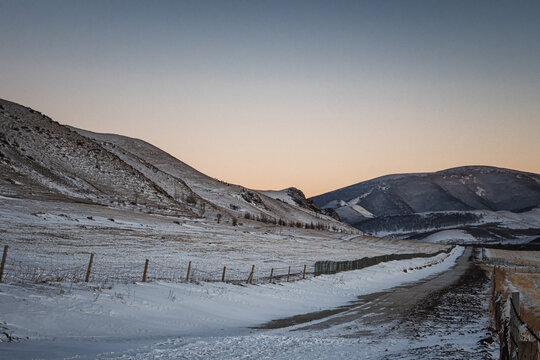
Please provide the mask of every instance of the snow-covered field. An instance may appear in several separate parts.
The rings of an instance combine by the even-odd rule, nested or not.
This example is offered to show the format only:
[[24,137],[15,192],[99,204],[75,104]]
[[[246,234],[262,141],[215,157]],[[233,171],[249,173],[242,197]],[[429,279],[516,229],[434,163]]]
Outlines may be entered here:
[[538,318],[540,318],[540,251],[517,251],[501,249],[490,249],[484,248],[484,261],[489,264],[496,266],[498,270],[505,273],[506,286],[513,291],[518,291],[521,293],[522,301],[531,308]]
[[467,232],[462,230],[443,230],[430,235],[423,239],[423,240],[427,242],[440,243],[451,243],[462,242],[471,243],[480,242],[478,240]]
[[487,261],[493,260],[508,264],[510,266],[525,266],[540,267],[540,251],[516,251],[500,249],[491,249],[485,248],[484,253]]
[[[273,267],[277,274],[290,266],[300,269],[305,264],[311,272],[314,262],[320,260],[347,260],[392,253],[435,252],[447,246],[437,244],[366,237],[353,234],[274,226],[246,220],[234,227],[209,220],[151,214],[89,204],[21,199],[2,196],[0,200],[0,232],[3,244],[9,247],[3,283],[0,291],[0,358],[197,358],[279,358],[334,357],[342,348],[349,353],[357,352],[359,340],[345,339],[339,327],[326,334],[284,330],[263,331],[250,329],[273,319],[332,308],[348,303],[359,296],[423,278],[448,269],[461,252],[461,247],[435,257],[391,262],[355,271],[309,278],[303,281],[272,283],[263,280]],[[223,266],[227,266],[227,279],[246,279],[253,263],[260,278],[255,277],[255,285],[238,285],[220,282]],[[90,252],[95,254],[90,283],[82,282]],[[145,258],[150,260],[147,284],[140,282]],[[185,270],[190,260],[194,282],[185,282]]]
[[269,276],[271,269],[275,269],[275,275],[283,275],[291,265],[293,272],[300,272],[306,264],[308,273],[312,272],[314,263],[319,260],[354,260],[362,257],[401,252],[435,252],[446,246],[418,242],[382,239],[341,233],[273,226],[245,220],[239,226],[233,227],[204,219],[182,218],[138,213],[94,205],[48,201],[26,200],[2,197],[0,201],[0,232],[2,236],[2,245],[9,245],[5,277],[7,282],[35,280],[42,274],[66,279],[81,280],[85,273],[90,253],[95,253],[91,278],[96,282],[124,280],[131,281],[141,280],[145,259],[149,259],[148,279],[160,279],[177,280],[185,278],[189,261],[193,262],[191,276],[197,280],[221,280],[223,266],[227,267],[226,280],[246,280],[251,270],[251,265],[256,265],[255,278]]
[[412,219],[408,216],[400,217],[393,217],[385,225],[384,221],[370,229],[370,225],[359,226],[368,233],[380,237],[409,238],[413,235],[428,234],[422,241],[454,243],[473,245],[477,243],[493,243],[524,244],[535,240],[540,234],[540,208],[536,207],[530,210],[518,213],[507,211],[473,210],[461,211],[446,211],[424,212],[415,214]]
[[509,229],[521,229],[536,228],[540,227],[540,208],[537,207],[533,209],[525,212],[515,213],[508,211],[500,211],[496,212],[485,210],[474,212],[483,216],[482,219],[482,223],[499,223],[501,227],[505,227]]
[[[442,254],[434,258],[394,261],[359,270],[331,275],[325,275],[299,282],[245,286],[220,283],[171,283],[158,281],[152,283],[116,284],[111,287],[65,283],[34,285],[0,285],[0,311],[4,327],[21,341],[14,343],[0,343],[0,356],[7,358],[53,358],[75,356],[79,358],[142,358],[146,359],[211,358],[338,358],[342,352],[352,354],[364,351],[367,358],[377,358],[388,344],[367,348],[361,346],[362,339],[343,339],[341,327],[318,333],[283,330],[265,331],[248,329],[273,319],[336,307],[353,300],[358,296],[386,289],[447,270],[462,252],[463,248],[456,248],[448,255]],[[411,271],[404,270],[429,265],[434,265]]]

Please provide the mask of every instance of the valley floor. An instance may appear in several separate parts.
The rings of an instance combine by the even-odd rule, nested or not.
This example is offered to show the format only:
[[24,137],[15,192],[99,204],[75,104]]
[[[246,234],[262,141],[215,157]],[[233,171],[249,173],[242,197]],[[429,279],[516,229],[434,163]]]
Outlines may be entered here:
[[[273,327],[278,323],[290,325],[279,329],[260,331],[242,336],[235,336],[173,340],[155,345],[143,353],[126,353],[114,358],[121,359],[129,355],[137,359],[159,358],[164,359],[240,358],[257,359],[329,359],[348,358],[371,359],[495,359],[498,345],[491,343],[491,335],[488,330],[490,322],[487,315],[489,282],[482,271],[471,265],[468,260],[469,252],[460,258],[457,265],[445,272],[435,274],[419,281],[402,285],[385,291],[362,296],[351,304],[344,306],[339,313],[318,318],[316,313],[311,316],[297,317],[269,323]],[[303,322],[293,326],[287,320]],[[408,300],[400,304],[399,299]]]
[[[335,358],[346,356],[350,358],[381,359],[400,358],[407,359],[430,358],[428,349],[435,348],[441,358],[448,358],[448,350],[460,354],[477,354],[469,358],[490,359],[480,341],[488,336],[487,300],[481,296],[477,302],[469,302],[471,286],[482,290],[482,282],[462,288],[458,285],[429,304],[416,301],[394,314],[375,300],[382,294],[394,293],[396,289],[407,289],[414,294],[418,288],[456,271],[455,261],[463,254],[463,248],[456,248],[438,264],[412,271],[402,271],[429,263],[429,259],[415,259],[389,262],[363,269],[290,283],[243,286],[217,283],[175,284],[160,282],[146,284],[116,285],[109,289],[94,289],[80,285],[0,285],[0,311],[3,327],[15,337],[17,341],[0,343],[1,358],[28,359],[34,358],[131,359],[276,358],[280,359]],[[271,330],[253,329],[271,320],[354,304],[356,308],[310,322]],[[381,312],[387,314],[384,321],[372,321],[380,317]],[[358,315],[343,321],[352,312]],[[457,303],[448,304],[451,299],[458,299]],[[431,311],[422,311],[429,306]],[[359,312],[358,305],[365,310]]]
[[[359,270],[314,277],[310,273],[316,260],[350,260],[390,253],[436,252],[446,245],[376,238],[349,234],[270,226],[247,220],[235,227],[203,219],[175,218],[86,204],[30,200],[0,197],[0,232],[3,245],[9,246],[3,284],[0,284],[0,359],[47,359],[70,358],[88,359],[275,358],[357,358],[372,359],[395,358],[422,358],[420,348],[434,346],[450,333],[449,341],[467,353],[478,347],[489,322],[484,300],[471,305],[472,311],[480,315],[462,329],[453,323],[460,320],[460,315],[446,317],[434,327],[437,331],[413,333],[399,329],[418,328],[410,324],[427,324],[424,320],[407,323],[404,310],[395,316],[390,312],[383,323],[375,325],[367,320],[375,318],[384,305],[377,306],[350,321],[341,321],[324,328],[302,328],[307,324],[298,324],[276,329],[259,329],[265,324],[273,320],[338,308],[357,303],[360,297],[392,292],[396,289],[414,287],[453,268],[464,249],[459,247],[435,257],[387,262]],[[281,273],[290,266],[297,269],[308,265],[307,280],[271,283],[265,278],[272,268]],[[223,266],[227,266],[227,280],[246,280],[252,265],[256,265],[255,285],[220,283]],[[82,282],[91,252],[95,254],[90,283]],[[140,282],[145,258],[150,260],[147,283]],[[442,301],[433,313],[456,313]],[[312,325],[340,317],[335,314],[311,321]],[[190,282],[185,282],[186,266],[192,261]]]
[[79,281],[84,278],[90,254],[95,253],[91,281],[96,282],[141,281],[145,259],[149,259],[148,280],[162,279],[172,281],[185,279],[189,262],[192,261],[191,276],[194,280],[221,280],[223,266],[227,267],[226,280],[246,280],[251,270],[252,265],[256,265],[255,278],[269,276],[272,268],[281,276],[291,265],[293,272],[301,271],[305,264],[311,273],[314,263],[320,260],[355,260],[363,257],[394,253],[435,252],[448,246],[443,245],[360,236],[356,233],[344,233],[312,230],[270,225],[243,219],[237,227],[206,219],[183,218],[157,215],[87,204],[19,199],[0,196],[0,227],[1,245],[9,245],[7,279],[15,281],[41,280],[51,278]]

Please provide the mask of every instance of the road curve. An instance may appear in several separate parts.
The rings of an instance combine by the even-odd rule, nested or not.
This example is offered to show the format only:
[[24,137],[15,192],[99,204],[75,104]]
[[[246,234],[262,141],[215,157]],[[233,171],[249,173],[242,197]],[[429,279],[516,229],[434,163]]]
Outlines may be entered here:
[[364,324],[375,324],[379,322],[387,322],[389,318],[394,320],[398,317],[406,315],[418,304],[432,295],[442,291],[457,283],[462,276],[468,271],[472,264],[471,260],[472,250],[469,246],[458,259],[453,267],[444,272],[416,282],[410,283],[384,291],[360,296],[353,302],[341,307],[274,320],[255,328],[259,329],[275,329],[304,324],[307,325],[293,330],[319,330],[361,319]]

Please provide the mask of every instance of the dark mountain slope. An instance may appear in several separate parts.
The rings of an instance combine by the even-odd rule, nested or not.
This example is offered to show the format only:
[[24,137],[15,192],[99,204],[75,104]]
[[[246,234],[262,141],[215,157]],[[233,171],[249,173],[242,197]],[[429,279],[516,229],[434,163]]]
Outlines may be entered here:
[[404,238],[423,238],[442,229],[457,229],[471,234],[476,237],[481,236],[487,241],[512,240],[525,242],[540,234],[539,224],[540,188],[540,175],[501,168],[482,166],[467,166],[429,173],[390,175],[363,182],[311,198],[315,203],[324,209],[332,209],[340,215],[341,219],[361,230],[372,234],[387,235]]
[[485,209],[495,211],[506,210],[516,212],[527,210],[540,205],[540,175],[501,168],[481,166],[467,166],[430,173],[391,175],[363,182],[311,198],[321,207],[337,208],[331,201],[354,202],[377,216],[405,215],[423,212],[476,210]]

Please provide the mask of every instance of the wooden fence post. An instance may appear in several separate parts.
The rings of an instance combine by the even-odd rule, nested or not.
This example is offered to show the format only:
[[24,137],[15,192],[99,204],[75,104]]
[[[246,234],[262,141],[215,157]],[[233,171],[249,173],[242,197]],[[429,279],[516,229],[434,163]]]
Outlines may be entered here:
[[509,336],[508,328],[506,325],[505,313],[506,301],[504,300],[503,291],[495,291],[494,297],[495,311],[495,323],[496,329],[499,335],[500,350],[499,351],[499,358],[502,360],[510,360]]
[[270,277],[270,281],[268,282],[272,283],[273,277],[274,268],[271,269]]
[[494,297],[494,293],[495,295],[497,289],[496,288],[496,273],[497,267],[495,266],[493,267],[492,284],[492,294]]
[[252,284],[254,274],[255,266],[256,265],[252,265],[252,269],[250,274],[246,283],[248,284]]
[[303,279],[307,278],[306,277],[306,265],[304,265],[303,275]]
[[519,300],[519,292],[512,292],[509,298],[511,308],[510,311],[510,347],[510,352],[512,360],[518,360],[518,353],[520,333],[519,329],[520,325],[518,318],[520,309]]
[[288,269],[287,280],[287,282],[289,282],[290,276],[290,272],[291,268],[289,265]]
[[540,344],[536,341],[535,340],[531,341],[520,341],[519,343],[519,347],[518,351],[519,353],[520,359],[537,359],[538,348],[538,344]]
[[186,277],[186,281],[189,282],[190,273],[191,271],[191,261],[189,261],[187,273]]
[[5,245],[4,247],[2,259],[0,265],[0,283],[2,283],[4,269],[7,256],[8,249],[8,245]]
[[224,266],[223,269],[222,277],[221,281],[224,282],[225,282],[225,276],[226,270],[226,266]]
[[144,269],[142,280],[142,282],[146,282],[147,280],[147,273],[149,260],[147,259],[146,258]]
[[86,274],[85,281],[87,284],[89,281],[89,280],[91,272],[92,265],[93,263],[94,253],[91,253],[90,256],[90,258]]

